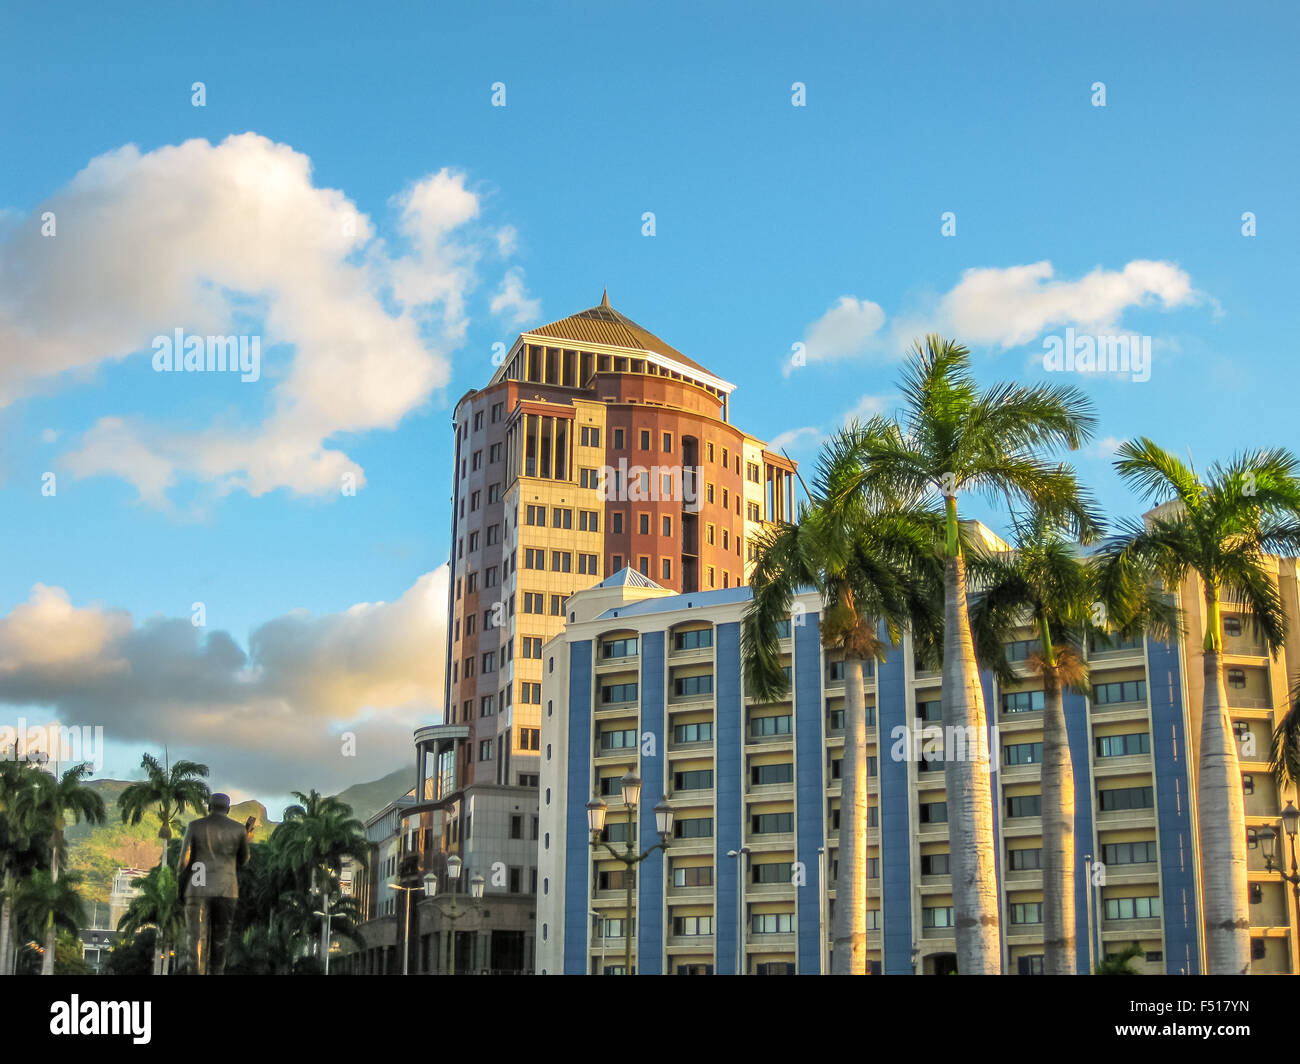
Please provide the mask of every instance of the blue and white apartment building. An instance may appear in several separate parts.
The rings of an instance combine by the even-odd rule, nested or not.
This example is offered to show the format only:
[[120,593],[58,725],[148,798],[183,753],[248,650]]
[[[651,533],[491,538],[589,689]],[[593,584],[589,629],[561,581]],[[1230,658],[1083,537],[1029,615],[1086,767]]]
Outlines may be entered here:
[[[627,569],[566,601],[566,629],[544,646],[535,969],[542,974],[622,973],[627,934],[633,937],[633,968],[643,974],[744,974],[818,974],[831,947],[844,712],[843,662],[820,646],[818,596],[802,596],[782,640],[792,686],[784,701],[762,702],[747,694],[741,668],[741,622],[751,594],[748,586],[678,595]],[[1203,970],[1195,807],[1195,740],[1199,727],[1199,617],[1191,616],[1192,637],[1172,646],[1144,640],[1095,644],[1088,649],[1094,688],[1090,698],[1067,694],[1065,705],[1076,784],[1078,972],[1103,956],[1140,944],[1139,971],[1197,974]],[[955,968],[943,763],[889,756],[901,729],[941,723],[940,674],[916,670],[907,639],[866,676],[869,789],[869,956],[874,970],[890,974],[945,974]],[[1005,685],[984,677],[995,771],[993,794],[1006,974],[1036,974],[1042,966],[1040,786],[1042,691],[1026,669],[1024,679]],[[1286,705],[1287,666],[1256,651],[1230,608],[1225,614],[1230,710],[1239,739],[1262,740]],[[664,794],[675,812],[671,844],[639,865],[629,915],[622,863],[590,845],[586,805],[595,795],[609,803],[605,836],[620,849],[628,829],[620,799],[621,779],[631,769],[643,779],[635,833],[639,849],[658,841],[653,808]],[[1252,841],[1249,862],[1255,972],[1292,971],[1296,941],[1287,897]],[[1258,753],[1241,758],[1249,838],[1277,820],[1281,793]],[[1285,600],[1296,604],[1295,561],[1277,563]],[[1008,652],[1013,661],[1028,654],[1035,634],[1028,627]],[[1105,864],[1105,880],[1089,888],[1085,868],[1087,857]],[[1189,584],[1179,595],[1193,609],[1199,592]],[[989,543],[1006,548],[990,531],[975,526]]]

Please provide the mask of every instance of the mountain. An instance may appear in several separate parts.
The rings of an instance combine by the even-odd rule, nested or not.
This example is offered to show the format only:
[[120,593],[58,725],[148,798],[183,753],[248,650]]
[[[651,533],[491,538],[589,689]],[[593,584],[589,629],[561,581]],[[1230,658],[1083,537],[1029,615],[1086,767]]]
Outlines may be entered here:
[[[102,798],[107,818],[100,826],[83,823],[69,826],[65,833],[71,867],[85,878],[81,895],[88,904],[108,902],[113,878],[120,867],[150,868],[157,864],[162,852],[162,840],[158,837],[159,823],[156,815],[147,814],[139,825],[123,824],[117,802],[130,781],[102,779],[88,782],[87,786]],[[413,782],[411,769],[398,769],[377,780],[350,786],[336,796],[353,808],[354,816],[364,821],[396,797],[409,791]],[[259,801],[249,800],[231,806],[230,817],[241,822],[251,815],[258,817],[253,842],[266,842],[278,824],[269,820],[265,805]],[[187,824],[198,815],[188,811],[181,819]]]
[[398,797],[407,794],[414,786],[414,770],[408,766],[394,771],[376,781],[350,786],[336,796],[353,809],[353,815],[363,822]]

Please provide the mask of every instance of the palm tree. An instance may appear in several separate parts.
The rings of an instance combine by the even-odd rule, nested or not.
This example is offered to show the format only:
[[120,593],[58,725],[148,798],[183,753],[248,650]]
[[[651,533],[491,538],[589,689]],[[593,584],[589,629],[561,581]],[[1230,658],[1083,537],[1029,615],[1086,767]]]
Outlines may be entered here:
[[368,863],[369,850],[363,823],[353,817],[351,807],[332,796],[323,796],[313,789],[309,794],[292,792],[298,803],[285,809],[283,822],[273,832],[272,841],[286,866],[294,871],[300,891],[324,891],[327,903],[322,920],[320,954],[323,961],[328,951],[329,929],[328,891],[336,884],[343,859],[350,856],[363,866]]
[[868,799],[864,662],[883,660],[886,643],[881,637],[882,623],[891,643],[899,643],[903,627],[938,624],[937,592],[938,575],[933,547],[940,516],[879,493],[872,497],[853,489],[875,422],[864,428],[854,421],[829,440],[822,454],[810,499],[801,505],[797,523],[775,525],[757,537],[758,558],[750,582],[753,594],[742,624],[742,652],[746,686],[758,699],[777,700],[787,697],[790,682],[782,663],[778,627],[790,614],[794,597],[802,588],[816,589],[823,603],[820,636],[824,650],[842,650],[845,664],[845,731],[834,936],[833,969],[838,974],[866,974],[867,847]]
[[1221,602],[1225,592],[1248,607],[1252,626],[1275,657],[1286,640],[1285,622],[1279,593],[1267,569],[1266,554],[1300,555],[1300,465],[1290,451],[1275,449],[1244,453],[1223,464],[1212,465],[1204,483],[1189,465],[1145,437],[1121,445],[1115,465],[1122,478],[1160,509],[1144,523],[1131,521],[1106,549],[1117,565],[1148,567],[1173,591],[1194,573],[1201,579],[1206,612],[1203,652],[1204,683],[1197,788],[1209,974],[1249,973],[1250,947],[1243,789],[1221,667],[1222,643]]
[[0,868],[3,880],[0,907],[0,975],[13,974],[13,906],[16,882],[48,861],[47,846],[49,829],[41,824],[38,806],[31,799],[37,786],[36,775],[40,770],[16,757],[16,746],[0,752],[0,804]]
[[[92,769],[88,763],[82,763],[69,769],[60,777],[39,770],[35,777],[36,786],[22,796],[26,816],[39,819],[49,828],[50,872],[52,882],[57,883],[61,862],[67,862],[63,842],[69,814],[75,824],[85,819],[98,824],[105,820],[104,803],[98,794],[88,788],[83,782]],[[42,975],[53,975],[56,931],[54,914],[52,910],[45,931],[45,953],[42,966]]]
[[1107,957],[1097,964],[1093,974],[1098,975],[1122,975],[1133,976],[1141,974],[1133,969],[1131,962],[1144,955],[1143,947],[1137,942],[1131,944],[1119,953]]
[[990,778],[987,769],[987,716],[967,611],[966,567],[959,524],[959,498],[971,491],[1045,512],[1085,542],[1095,534],[1098,521],[1071,468],[1046,457],[1056,447],[1076,449],[1090,438],[1094,424],[1089,399],[1075,387],[999,383],[981,391],[973,375],[967,348],[933,334],[915,345],[901,383],[904,423],[880,438],[867,460],[864,480],[869,486],[887,482],[898,492],[944,499],[944,629],[942,712],[948,734],[965,735],[975,757],[944,758],[958,970],[966,974],[999,974],[1001,957]]
[[[1300,685],[1296,685],[1290,693],[1290,709],[1282,718],[1273,732],[1270,755],[1270,770],[1281,785],[1300,786]],[[1297,804],[1300,805],[1300,788],[1297,792]]]
[[84,904],[78,892],[80,877],[76,872],[69,872],[60,877],[53,866],[50,870],[36,869],[20,883],[15,892],[14,913],[16,924],[34,937],[44,936],[41,975],[53,975],[57,932],[62,929],[76,935],[84,924]]
[[147,778],[127,786],[117,800],[123,822],[138,825],[147,812],[158,816],[161,825],[157,837],[162,840],[162,862],[166,863],[168,843],[174,834],[182,834],[184,825],[182,817],[187,808],[199,815],[205,811],[209,797],[209,789],[203,781],[209,774],[207,765],[181,760],[168,768],[147,752],[140,762]]
[[1018,527],[1015,548],[1010,554],[973,551],[967,562],[976,591],[970,613],[972,630],[979,661],[1005,683],[1021,680],[1006,657],[1006,645],[1017,629],[1030,624],[1037,632],[1037,646],[1024,662],[1044,686],[1041,775],[1044,974],[1065,976],[1075,971],[1075,785],[1064,710],[1063,690],[1090,694],[1090,678],[1084,650],[1091,636],[1135,636],[1146,629],[1164,639],[1177,628],[1177,610],[1151,585],[1110,570],[1085,557],[1057,523],[1039,511]]
[[294,921],[273,915],[266,925],[254,925],[247,928],[232,942],[231,959],[227,969],[230,974],[279,975],[292,973],[295,959],[307,946],[311,939],[311,932],[306,932]]
[[138,881],[138,889],[118,923],[118,930],[134,934],[146,927],[157,928],[154,974],[163,974],[171,946],[180,941],[186,929],[184,904],[179,895],[176,874],[165,860]]

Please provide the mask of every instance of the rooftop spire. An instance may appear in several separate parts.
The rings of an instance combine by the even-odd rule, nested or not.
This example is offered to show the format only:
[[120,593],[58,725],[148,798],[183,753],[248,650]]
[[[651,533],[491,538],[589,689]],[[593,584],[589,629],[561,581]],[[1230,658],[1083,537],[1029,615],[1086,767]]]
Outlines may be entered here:
[[611,307],[608,298],[607,287],[603,291],[602,298],[600,306],[605,307]]

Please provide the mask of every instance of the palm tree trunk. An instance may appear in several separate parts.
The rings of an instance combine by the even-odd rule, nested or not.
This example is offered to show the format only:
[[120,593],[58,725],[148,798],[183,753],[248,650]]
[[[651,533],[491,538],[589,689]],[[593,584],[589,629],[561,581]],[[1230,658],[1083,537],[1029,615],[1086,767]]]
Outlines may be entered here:
[[866,919],[867,902],[868,782],[866,755],[866,725],[863,660],[845,653],[846,714],[841,781],[840,822],[834,929],[833,974],[863,975],[868,973]]
[[[945,559],[945,622],[942,701],[945,731],[945,778],[950,844],[957,965],[960,974],[1001,974],[1002,965],[991,796],[990,766],[987,761],[987,718],[969,624],[964,557],[959,554]],[[949,739],[955,735],[965,737],[966,753],[958,758]]]
[[5,868],[4,897],[0,912],[0,976],[12,974],[12,890],[14,889],[12,868]]
[[[41,975],[54,975],[54,955],[56,940],[56,932],[53,907],[51,908],[46,925],[44,946],[45,950],[42,960]],[[57,839],[52,843],[51,856],[51,880],[54,885],[58,883],[58,844]]]
[[1053,676],[1047,676],[1045,682],[1041,784],[1044,964],[1044,973],[1050,975],[1070,975],[1076,971],[1076,925],[1074,879],[1075,829],[1075,788],[1061,689]]
[[1204,650],[1204,685],[1198,773],[1199,831],[1203,874],[1208,974],[1250,974],[1250,922],[1247,891],[1246,852],[1243,787],[1234,738],[1226,709],[1226,693],[1221,666],[1221,653],[1217,648]]

